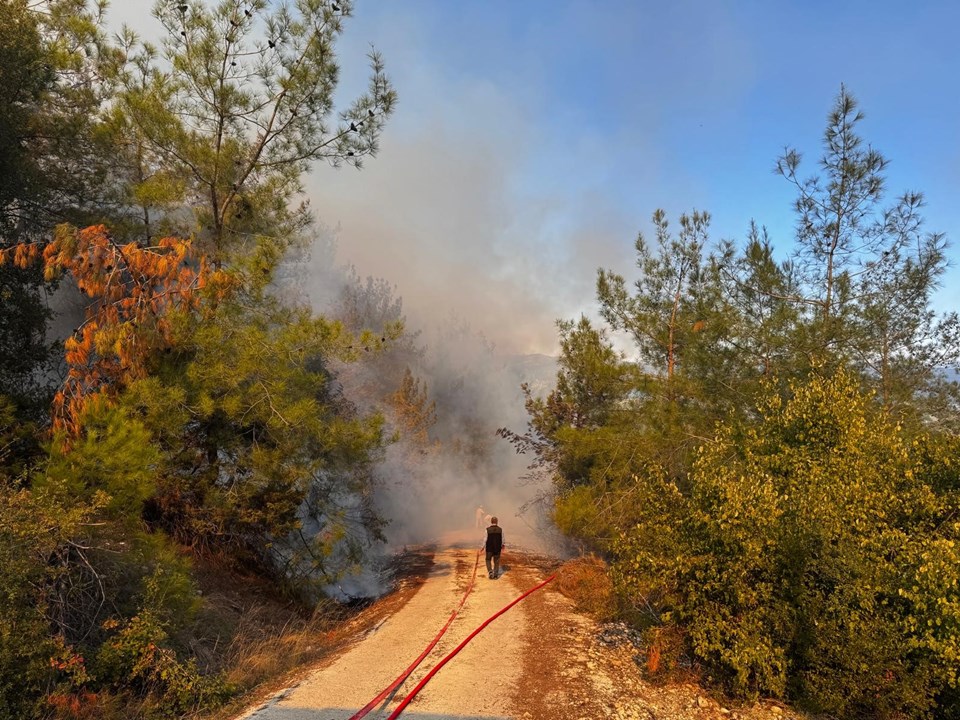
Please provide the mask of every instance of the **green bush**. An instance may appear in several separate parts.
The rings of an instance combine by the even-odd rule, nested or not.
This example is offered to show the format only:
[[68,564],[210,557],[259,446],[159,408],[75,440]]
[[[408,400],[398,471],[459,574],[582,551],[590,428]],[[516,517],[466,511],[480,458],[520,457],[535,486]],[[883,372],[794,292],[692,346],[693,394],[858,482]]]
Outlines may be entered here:
[[954,541],[960,526],[951,519],[955,504],[950,494],[938,493],[924,479],[942,476],[943,459],[922,439],[912,442],[841,372],[831,378],[813,376],[786,400],[771,392],[755,426],[722,428],[701,450],[690,477],[691,490],[682,497],[655,471],[637,479],[640,496],[651,503],[616,545],[614,578],[620,591],[632,604],[650,603],[661,624],[676,623],[688,629],[687,650],[738,695],[791,697],[816,710],[840,716],[926,714],[943,687],[956,686],[960,652],[960,562]]
[[175,652],[177,633],[188,627],[199,605],[188,562],[163,534],[146,532],[140,517],[143,502],[153,488],[152,473],[157,457],[141,425],[118,409],[94,402],[84,417],[85,433],[68,444],[52,443],[47,460],[19,482],[0,485],[0,719],[40,717],[129,717],[135,707],[137,717],[172,716],[218,704],[230,689],[218,677],[203,677],[194,661],[180,662]]
[[72,519],[69,514],[56,512],[26,490],[12,491],[0,488],[0,719],[33,717],[51,676],[50,657],[57,651],[46,617],[46,608],[33,588],[45,582],[48,570],[43,563],[57,545],[58,528],[68,527]]
[[220,676],[205,676],[199,671],[195,660],[181,661],[168,643],[169,637],[164,623],[155,611],[146,608],[137,615],[118,626],[109,623],[108,627],[119,627],[116,633],[101,646],[95,665],[101,683],[109,684],[117,694],[133,694],[142,700],[142,717],[177,717],[220,705],[233,691]]

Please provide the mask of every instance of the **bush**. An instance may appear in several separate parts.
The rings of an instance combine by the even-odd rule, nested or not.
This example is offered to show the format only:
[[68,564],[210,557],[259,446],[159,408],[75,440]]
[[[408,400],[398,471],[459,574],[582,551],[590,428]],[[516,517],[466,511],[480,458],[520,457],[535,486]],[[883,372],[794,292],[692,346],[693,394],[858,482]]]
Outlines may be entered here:
[[648,604],[661,624],[686,627],[688,650],[736,694],[755,697],[759,694],[796,698],[812,709],[837,715],[914,716],[928,712],[941,688],[956,685],[960,651],[960,561],[954,540],[960,527],[949,519],[955,505],[951,495],[936,493],[923,478],[943,476],[931,463],[943,462],[921,441],[911,442],[842,371],[831,378],[813,376],[785,402],[773,392],[761,409],[761,422],[749,427],[722,427],[702,449],[691,474],[691,489],[681,500],[656,471],[637,479],[638,492],[653,503],[617,544],[613,576],[619,590],[632,605]]
[[102,683],[111,683],[117,693],[130,694],[143,698],[143,717],[176,717],[220,705],[233,691],[219,676],[205,676],[200,673],[195,660],[180,661],[173,649],[169,647],[166,629],[156,612],[148,608],[119,626],[109,622],[108,627],[118,627],[116,634],[103,644],[98,654],[96,665]]
[[57,523],[55,514],[41,504],[26,490],[12,491],[0,488],[0,719],[32,717],[51,675],[49,659],[56,651],[45,615],[46,609],[34,589],[36,584],[44,582],[45,569],[42,560],[54,548]]
[[115,408],[93,402],[84,415],[85,432],[68,445],[53,443],[47,462],[17,483],[0,484],[0,719],[55,716],[64,718],[154,716],[178,714],[219,703],[229,689],[220,679],[203,677],[195,663],[178,661],[173,634],[190,622],[199,603],[188,563],[163,534],[145,532],[140,517],[142,502],[152,488],[151,466],[157,459],[141,426]]

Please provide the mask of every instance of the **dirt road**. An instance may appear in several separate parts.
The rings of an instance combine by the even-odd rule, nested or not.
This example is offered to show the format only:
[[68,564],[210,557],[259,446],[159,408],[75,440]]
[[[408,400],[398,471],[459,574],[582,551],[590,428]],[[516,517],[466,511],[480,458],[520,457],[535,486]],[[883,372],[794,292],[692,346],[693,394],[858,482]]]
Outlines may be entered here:
[[[592,620],[575,612],[569,600],[547,585],[492,622],[431,680],[400,717],[415,720],[493,720],[503,718],[530,720],[594,720],[605,717],[620,720],[666,720],[676,718],[779,718],[796,716],[771,706],[730,709],[703,694],[695,685],[652,687],[640,677],[635,648],[628,642],[609,641]],[[405,604],[353,639],[352,643],[305,674],[301,680],[240,717],[246,720],[347,720],[386,687],[425,649],[459,604],[473,574],[478,549],[461,544],[437,550],[421,585]],[[366,717],[370,720],[385,719],[427,672],[491,615],[546,578],[549,568],[541,558],[507,550],[501,579],[489,580],[480,557],[475,587],[442,639],[407,680]]]
[[[437,552],[425,582],[409,602],[330,663],[260,711],[248,716],[257,720],[346,720],[396,678],[427,646],[457,607],[472,577],[477,556],[476,548],[458,547]],[[497,620],[465,647],[458,657],[439,672],[404,713],[403,717],[434,718],[513,718],[512,696],[522,674],[527,614],[521,604]],[[434,649],[384,706],[385,713],[371,712],[368,718],[385,717],[436,663],[466,637],[476,627],[519,594],[519,581],[529,579],[530,572],[519,573],[505,554],[505,567],[500,580],[488,580],[481,556],[476,583],[463,608]]]

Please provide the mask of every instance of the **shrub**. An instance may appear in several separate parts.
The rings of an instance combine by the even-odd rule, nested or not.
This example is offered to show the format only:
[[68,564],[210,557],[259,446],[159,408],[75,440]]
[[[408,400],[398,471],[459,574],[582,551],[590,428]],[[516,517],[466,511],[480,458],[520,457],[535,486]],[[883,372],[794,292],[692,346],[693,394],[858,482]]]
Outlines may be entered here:
[[70,517],[61,515],[56,509],[38,501],[30,492],[23,488],[31,454],[22,452],[22,444],[27,435],[36,435],[36,428],[18,421],[15,404],[0,394],[0,718],[28,717],[36,707],[50,673],[48,659],[54,650],[43,608],[33,588],[44,580],[45,572],[43,561],[56,544],[57,528],[70,524]]
[[613,576],[620,592],[634,605],[646,604],[664,627],[674,623],[686,628],[689,651],[738,695],[792,697],[817,710],[845,717],[858,712],[886,717],[927,713],[942,687],[956,685],[960,651],[960,562],[954,542],[959,526],[949,519],[955,503],[949,495],[936,493],[923,479],[943,476],[931,463],[943,461],[922,442],[911,443],[899,426],[881,413],[844,372],[829,378],[813,376],[786,400],[771,392],[755,426],[723,426],[701,450],[691,475],[690,490],[681,498],[655,470],[637,479],[638,493],[650,503],[635,525],[617,542]]
[[50,629],[48,599],[42,588],[62,580],[62,568],[52,561],[65,546],[67,538],[89,517],[87,508],[65,508],[49,494],[0,487],[0,718],[31,718],[40,707],[40,699],[54,676],[51,658],[59,652],[56,640]]
[[47,462],[16,484],[0,484],[0,719],[48,716],[69,718],[130,716],[128,700],[145,706],[140,716],[176,714],[218,703],[229,690],[220,679],[202,677],[195,663],[178,661],[171,635],[190,621],[197,607],[197,594],[190,577],[190,566],[164,535],[145,532],[140,517],[142,502],[152,488],[151,466],[157,459],[141,426],[121,412],[102,403],[91,403],[83,416],[85,430],[68,445],[53,442]]
[[195,660],[180,661],[168,644],[168,636],[164,624],[152,609],[144,609],[138,615],[119,625],[116,634],[101,646],[96,665],[102,682],[111,683],[117,692],[134,694],[144,699],[144,715],[150,717],[175,717],[220,705],[233,691],[219,676],[205,676],[200,673]]

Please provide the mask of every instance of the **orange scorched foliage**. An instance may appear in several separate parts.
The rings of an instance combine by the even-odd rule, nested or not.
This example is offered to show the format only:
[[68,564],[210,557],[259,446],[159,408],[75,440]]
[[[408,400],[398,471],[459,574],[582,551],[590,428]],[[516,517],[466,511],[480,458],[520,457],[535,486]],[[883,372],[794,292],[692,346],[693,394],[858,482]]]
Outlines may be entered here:
[[83,322],[65,342],[65,358],[68,368],[66,380],[54,399],[53,416],[54,428],[75,437],[80,431],[79,419],[88,403],[95,398],[112,398],[123,386],[147,374],[149,359],[173,344],[173,317],[196,308],[202,290],[217,273],[211,273],[205,258],[194,251],[189,240],[166,236],[148,248],[136,242],[118,244],[104,225],[96,225],[81,229],[59,226],[52,241],[42,247],[38,244],[21,244],[0,252],[0,263],[10,260],[23,269],[42,259],[45,280],[51,281],[67,274],[73,278],[79,291],[90,299]]
[[99,703],[99,695],[88,691],[79,692],[54,692],[48,695],[46,699],[48,705],[53,712],[53,717],[59,720],[83,720],[96,718],[102,716],[102,709]]

